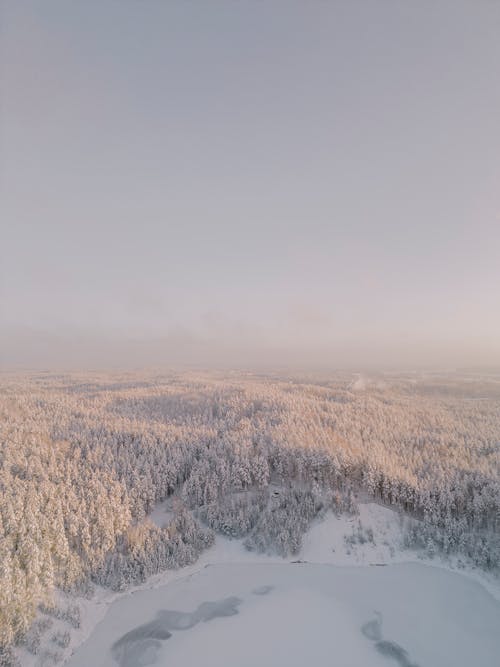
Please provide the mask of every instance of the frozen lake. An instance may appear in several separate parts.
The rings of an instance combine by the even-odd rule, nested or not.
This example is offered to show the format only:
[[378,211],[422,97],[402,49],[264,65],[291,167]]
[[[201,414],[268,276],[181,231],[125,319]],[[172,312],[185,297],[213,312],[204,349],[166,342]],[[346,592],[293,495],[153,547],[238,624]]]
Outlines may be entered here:
[[500,652],[500,605],[483,587],[466,577],[433,567],[414,563],[392,565],[384,567],[343,567],[316,564],[244,563],[214,565],[158,588],[141,590],[117,600],[86,642],[82,644],[67,664],[71,667],[139,667],[143,665],[205,667],[254,667],[258,665],[301,667],[305,665],[351,667],[450,667],[491,666],[497,663]]

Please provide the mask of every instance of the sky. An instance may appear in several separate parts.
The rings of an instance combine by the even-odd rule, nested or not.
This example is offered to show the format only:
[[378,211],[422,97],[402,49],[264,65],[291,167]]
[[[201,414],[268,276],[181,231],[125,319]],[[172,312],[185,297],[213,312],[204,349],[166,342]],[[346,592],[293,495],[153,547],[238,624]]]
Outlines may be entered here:
[[359,367],[500,365],[500,2],[489,0],[230,1],[90,0],[0,0],[0,365],[33,367],[173,364]]

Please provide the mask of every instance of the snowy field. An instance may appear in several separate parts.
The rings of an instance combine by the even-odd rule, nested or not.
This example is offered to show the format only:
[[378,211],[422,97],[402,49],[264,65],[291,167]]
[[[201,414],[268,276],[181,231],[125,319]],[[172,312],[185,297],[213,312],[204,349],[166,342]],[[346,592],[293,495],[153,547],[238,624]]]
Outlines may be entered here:
[[[413,553],[396,548],[401,534],[396,513],[373,503],[361,504],[359,518],[328,516],[306,533],[298,563],[245,551],[240,541],[219,538],[194,566],[175,572],[166,572],[131,592],[109,598],[109,593],[85,603],[82,629],[73,638],[68,667],[122,667],[194,665],[216,666],[297,665],[371,667],[398,665],[402,667],[485,667],[497,664],[500,647],[500,598],[497,586],[470,570],[461,573],[450,571],[450,565],[435,559],[435,566],[421,562]],[[365,533],[371,529],[376,539],[360,544],[348,539],[357,533],[360,521]]]
[[410,563],[379,567],[345,567],[305,563],[226,563],[206,567],[194,574],[157,588],[142,590],[121,598],[112,605],[104,619],[69,662],[70,667],[116,667],[202,665],[209,667],[238,666],[243,667],[269,664],[302,667],[307,664],[381,667],[395,663],[403,667],[462,667],[495,665],[500,653],[500,605],[479,585],[466,577],[422,564]]

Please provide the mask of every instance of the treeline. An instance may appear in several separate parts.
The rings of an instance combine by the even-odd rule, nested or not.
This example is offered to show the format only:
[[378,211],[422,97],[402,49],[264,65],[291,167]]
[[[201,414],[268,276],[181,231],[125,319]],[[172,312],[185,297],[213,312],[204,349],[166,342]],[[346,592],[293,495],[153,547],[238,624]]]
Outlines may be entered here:
[[213,544],[214,533],[201,527],[187,510],[181,508],[169,525],[160,528],[149,521],[129,528],[126,533],[118,538],[114,549],[107,554],[102,564],[95,568],[91,576],[93,581],[116,591],[123,590],[128,586],[142,583],[150,576],[168,569],[176,569],[194,563],[202,551]]
[[[359,391],[348,377],[319,384],[248,376],[182,375],[163,378],[33,376],[5,378],[0,396],[0,645],[6,646],[24,636],[39,604],[49,604],[54,586],[69,589],[95,582],[117,589],[143,581],[150,574],[192,563],[213,540],[213,531],[244,539],[248,548],[288,555],[298,552],[302,535],[314,517],[327,509],[355,512],[353,491],[361,490],[418,518],[407,531],[407,543],[448,553],[460,552],[482,567],[500,567],[500,395],[473,401],[445,391],[415,390],[415,383],[400,380]],[[175,497],[175,513],[170,523],[160,529],[145,519],[157,503]]]

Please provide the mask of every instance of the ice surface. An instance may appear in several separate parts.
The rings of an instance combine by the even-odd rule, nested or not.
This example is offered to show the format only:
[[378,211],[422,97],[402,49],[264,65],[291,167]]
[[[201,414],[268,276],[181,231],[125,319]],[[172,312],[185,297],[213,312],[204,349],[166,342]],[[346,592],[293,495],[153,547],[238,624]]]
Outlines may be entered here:
[[373,667],[465,667],[496,664],[500,649],[500,604],[482,587],[466,577],[426,565],[414,563],[388,565],[384,568],[342,567],[323,564],[255,563],[225,563],[210,567],[161,587],[141,590],[117,600],[89,638],[69,661],[69,667],[117,667],[190,665],[254,667],[258,664],[286,665],[290,667],[341,665],[347,667],[366,665]]
[[168,610],[161,610],[157,612],[157,616],[154,620],[136,627],[125,634],[113,644],[111,651],[115,661],[119,663],[121,667],[133,667],[155,663],[158,651],[162,646],[161,642],[169,639],[172,635],[170,630],[187,630],[202,621],[206,622],[218,617],[230,616],[239,612],[237,608],[241,601],[238,597],[230,597],[218,601],[210,602],[203,602],[193,613]]

